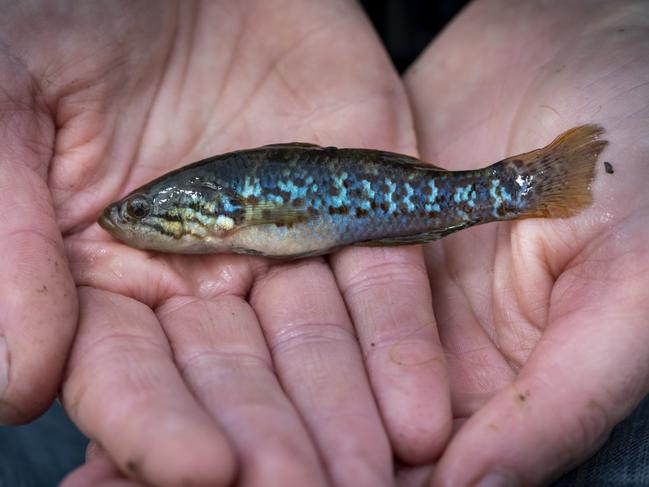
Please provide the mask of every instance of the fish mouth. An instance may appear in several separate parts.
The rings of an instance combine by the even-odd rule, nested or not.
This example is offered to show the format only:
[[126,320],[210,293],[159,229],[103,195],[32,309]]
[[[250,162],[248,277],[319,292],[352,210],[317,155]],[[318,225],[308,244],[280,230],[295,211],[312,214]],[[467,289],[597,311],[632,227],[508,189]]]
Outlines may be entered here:
[[120,231],[119,227],[116,222],[118,221],[119,217],[119,209],[117,205],[111,204],[105,208],[98,220],[98,224],[105,230],[114,236]]

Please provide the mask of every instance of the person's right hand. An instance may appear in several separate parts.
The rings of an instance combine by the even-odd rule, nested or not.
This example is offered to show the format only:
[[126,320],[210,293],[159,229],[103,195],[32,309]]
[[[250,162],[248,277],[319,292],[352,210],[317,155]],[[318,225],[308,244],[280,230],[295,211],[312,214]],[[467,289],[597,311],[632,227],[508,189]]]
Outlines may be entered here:
[[[130,477],[154,485],[222,485],[235,476],[244,485],[392,484],[392,452],[409,463],[431,460],[440,453],[451,429],[449,405],[443,358],[434,327],[430,294],[421,249],[346,249],[328,261],[321,258],[282,264],[244,256],[173,256],[135,250],[113,240],[94,223],[103,206],[173,167],[228,150],[293,140],[345,146],[364,146],[414,153],[412,123],[403,87],[360,8],[354,1],[230,1],[210,2],[20,2],[4,8],[0,17],[4,63],[2,71],[6,110],[3,136],[2,201],[3,288],[27,289],[10,322],[0,318],[11,352],[10,385],[6,397],[15,402],[26,383],[41,394],[41,410],[54,392],[76,318],[74,290],[62,254],[61,231],[79,290],[79,327],[62,388],[62,400],[71,419],[104,450],[69,478],[66,485],[97,485]],[[31,363],[31,377],[22,369]]]

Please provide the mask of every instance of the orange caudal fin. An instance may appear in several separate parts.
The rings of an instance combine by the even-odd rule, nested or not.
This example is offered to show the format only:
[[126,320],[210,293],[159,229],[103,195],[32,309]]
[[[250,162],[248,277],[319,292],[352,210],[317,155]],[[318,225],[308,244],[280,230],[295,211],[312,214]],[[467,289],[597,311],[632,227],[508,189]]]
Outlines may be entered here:
[[599,125],[590,124],[573,128],[560,135],[546,147],[503,160],[503,165],[513,165],[520,178],[520,184],[528,187],[523,189],[529,192],[521,217],[541,217],[562,218],[571,216],[590,206],[592,202],[591,184],[595,174],[595,165],[600,154],[609,142],[600,139],[605,130]]

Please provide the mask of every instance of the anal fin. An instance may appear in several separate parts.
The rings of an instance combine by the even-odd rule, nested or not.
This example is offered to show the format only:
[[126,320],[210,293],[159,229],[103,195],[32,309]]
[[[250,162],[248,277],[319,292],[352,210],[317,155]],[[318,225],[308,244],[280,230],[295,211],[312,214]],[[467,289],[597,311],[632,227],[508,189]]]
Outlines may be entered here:
[[461,230],[469,227],[475,224],[474,222],[466,222],[464,223],[441,229],[437,229],[410,235],[402,236],[389,237],[376,240],[371,240],[357,243],[358,246],[395,246],[420,244],[434,241]]

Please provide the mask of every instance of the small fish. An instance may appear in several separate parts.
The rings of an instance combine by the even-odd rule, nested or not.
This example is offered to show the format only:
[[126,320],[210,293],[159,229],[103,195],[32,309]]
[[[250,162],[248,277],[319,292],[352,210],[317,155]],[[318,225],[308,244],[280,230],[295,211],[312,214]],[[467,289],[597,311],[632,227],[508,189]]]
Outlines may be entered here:
[[233,252],[287,258],[325,254],[347,245],[402,245],[429,242],[477,224],[534,217],[570,217],[592,203],[591,187],[597,158],[608,142],[599,138],[605,131],[597,125],[584,125],[565,132],[544,148],[508,158],[482,169],[461,171],[448,171],[405,155],[369,149],[341,149],[301,143],[274,144],[212,157],[168,173],[134,191],[123,199],[108,206],[99,219],[100,225],[116,238],[130,246],[164,252],[191,253]]

